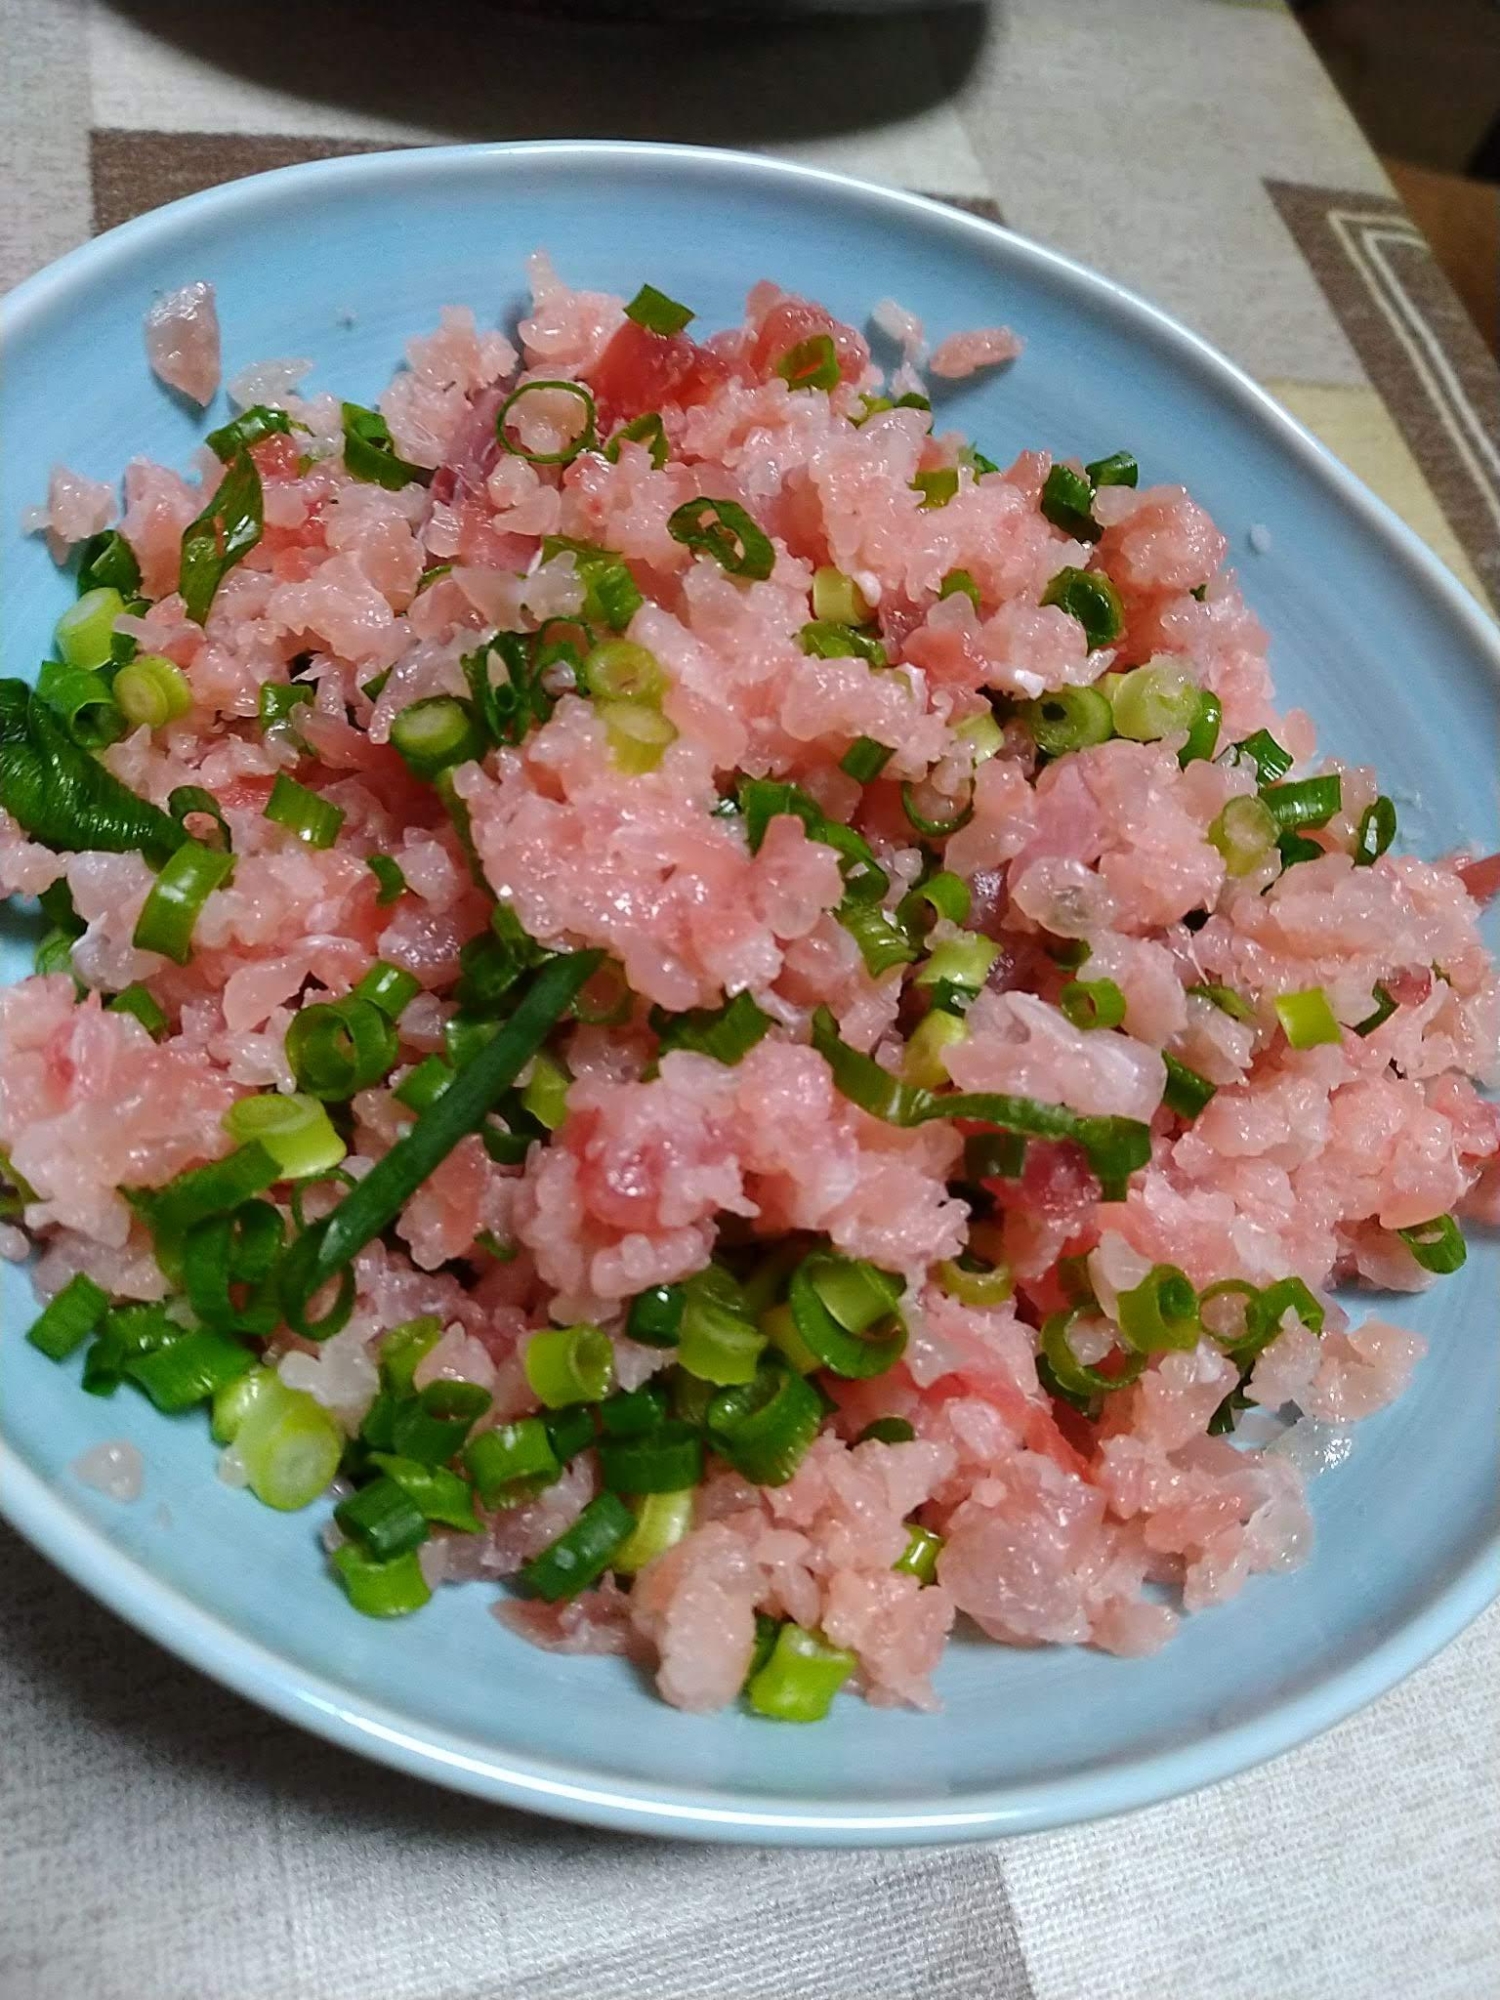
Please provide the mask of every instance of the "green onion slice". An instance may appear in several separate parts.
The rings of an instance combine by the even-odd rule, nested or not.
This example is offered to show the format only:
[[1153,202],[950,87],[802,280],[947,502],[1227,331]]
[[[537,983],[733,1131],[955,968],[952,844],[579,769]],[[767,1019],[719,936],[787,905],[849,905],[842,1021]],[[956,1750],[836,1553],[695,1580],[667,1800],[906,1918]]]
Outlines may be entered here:
[[523,1354],[523,1367],[530,1386],[546,1408],[555,1409],[578,1403],[594,1403],[607,1393],[614,1377],[614,1347],[608,1336],[599,1326],[583,1323],[568,1327],[548,1329],[532,1334]]
[[731,500],[706,497],[683,503],[668,517],[667,528],[673,539],[689,549],[712,557],[731,575],[753,580],[769,578],[775,565],[775,550],[770,540],[741,506]]
[[652,1287],[634,1297],[628,1310],[625,1330],[628,1338],[641,1344],[661,1348],[677,1347],[680,1337],[686,1301],[681,1285],[670,1284]]
[[28,1330],[27,1340],[50,1359],[60,1362],[68,1357],[97,1329],[110,1305],[107,1293],[83,1273],[76,1273],[54,1296],[42,1310]]
[[382,1562],[414,1550],[427,1539],[427,1522],[420,1508],[401,1485],[384,1474],[341,1501],[334,1510],[334,1519],[347,1536],[358,1540],[371,1557]]
[[771,1027],[771,1019],[758,1005],[748,991],[741,992],[717,1009],[700,1008],[673,1015],[653,1006],[649,1023],[658,1035],[661,1055],[674,1050],[688,1050],[707,1055],[727,1066],[737,1065],[764,1037]]
[[334,846],[346,815],[341,808],[281,773],[277,773],[262,817],[291,831],[309,848],[321,850]]
[[768,1660],[747,1682],[746,1697],[754,1712],[774,1720],[797,1722],[824,1720],[837,1693],[857,1665],[854,1653],[833,1647],[818,1635],[788,1621],[781,1626]]
[[393,858],[383,854],[377,854],[367,857],[366,865],[374,876],[377,884],[376,902],[378,907],[387,907],[405,893],[407,886],[403,870]]
[[263,730],[286,725],[297,707],[312,704],[314,697],[314,689],[307,682],[292,682],[286,683],[267,681],[260,688],[258,698],[258,719]]
[[352,994],[339,1001],[306,1005],[295,1014],[284,1035],[287,1059],[300,1088],[313,1097],[332,1102],[341,1101],[382,1081],[396,1060],[399,1044],[395,1028],[383,1009],[370,1000]]
[[1237,763],[1248,759],[1256,765],[1258,781],[1261,785],[1273,784],[1285,776],[1295,761],[1292,755],[1267,731],[1262,728],[1233,746],[1233,761]]
[[916,1436],[915,1428],[907,1419],[895,1416],[885,1416],[873,1420],[862,1429],[854,1441],[856,1446],[869,1442],[878,1442],[888,1444],[900,1444],[914,1441]]
[[1273,1005],[1291,1048],[1302,1050],[1324,1044],[1337,1045],[1342,1038],[1342,1030],[1322,987],[1314,987],[1299,992],[1275,996]]
[[[497,1425],[478,1434],[464,1447],[463,1461],[486,1509],[509,1506],[532,1495],[561,1476],[561,1461],[542,1419],[532,1416]],[[592,1441],[593,1427],[590,1419],[584,1443]]]
[[1428,1272],[1440,1275],[1451,1274],[1463,1266],[1467,1257],[1467,1248],[1461,1229],[1452,1214],[1445,1214],[1425,1223],[1400,1228],[1397,1232],[1421,1267]]
[[900,1358],[906,1347],[907,1328],[897,1308],[901,1282],[863,1261],[844,1258],[832,1252],[814,1252],[792,1274],[788,1299],[799,1336],[823,1366],[848,1379],[867,1379],[886,1372]]
[[630,1502],[637,1525],[628,1539],[616,1549],[611,1565],[617,1573],[632,1575],[686,1536],[693,1524],[694,1492],[688,1490],[677,1492],[658,1492],[641,1495]]
[[130,724],[116,699],[111,682],[103,672],[70,667],[49,661],[43,663],[38,675],[37,695],[61,720],[72,740],[85,750],[97,750],[121,739]]
[[451,694],[428,694],[404,707],[391,725],[391,743],[414,778],[433,778],[457,764],[468,764],[486,752],[485,734],[471,704]]
[[822,1398],[800,1373],[784,1366],[762,1366],[750,1383],[720,1389],[709,1402],[707,1422],[712,1445],[748,1480],[760,1486],[781,1486],[792,1478],[819,1429],[824,1415]]
[[132,1015],[154,1039],[159,1039],[168,1026],[168,1017],[147,987],[136,981],[111,998],[106,1004],[108,1010]]
[[1172,1264],[1157,1264],[1137,1286],[1119,1294],[1117,1317],[1122,1340],[1135,1354],[1194,1349],[1203,1331],[1197,1294],[1186,1274]]
[[327,1176],[345,1157],[345,1145],[320,1102],[315,1097],[271,1092],[241,1098],[224,1114],[223,1127],[240,1145],[256,1140],[272,1155],[283,1177],[293,1180]]
[[1397,1004],[1384,985],[1376,983],[1372,995],[1376,1003],[1372,1013],[1353,1026],[1353,1032],[1362,1037],[1369,1036],[1397,1011]]
[[793,391],[805,389],[830,391],[838,386],[840,371],[834,340],[831,335],[825,332],[812,335],[795,345],[785,353],[775,365],[775,371]]
[[971,778],[969,798],[955,814],[945,818],[932,818],[923,814],[915,802],[916,787],[904,780],[899,791],[904,815],[916,831],[929,838],[946,838],[969,824],[974,815],[973,782]]
[[335,1550],[330,1560],[353,1609],[365,1616],[383,1618],[407,1615],[423,1607],[433,1595],[414,1551],[384,1561],[368,1556],[358,1544],[350,1542]]
[[910,1528],[907,1545],[902,1554],[892,1566],[896,1572],[914,1575],[923,1586],[935,1583],[937,1576],[937,1562],[944,1546],[943,1538],[933,1531],[913,1524]]
[[[513,391],[502,405],[496,417],[496,433],[501,446],[507,451],[535,465],[564,465],[570,463],[583,451],[598,448],[597,411],[593,396],[581,383],[563,379],[531,380]],[[507,422],[511,413],[524,398],[540,391],[563,392],[577,399],[582,409],[581,425],[577,435],[557,451],[549,453],[534,452],[522,446],[508,435]]]
[[1093,483],[1087,475],[1076,471],[1064,464],[1057,464],[1050,469],[1042,489],[1040,504],[1041,511],[1047,520],[1074,539],[1092,542],[1099,538],[1101,531],[1092,514]]
[[223,884],[233,869],[232,856],[186,840],[164,863],[143,905],[131,939],[136,948],[160,953],[185,966],[191,959],[193,930],[208,896]]
[[[598,1448],[600,1470],[605,1489],[630,1495],[677,1492],[696,1487],[702,1476],[704,1451],[702,1433],[695,1427],[679,1420],[667,1420],[643,1435],[601,1439]],[[721,1390],[714,1399],[715,1405],[721,1397],[744,1393],[738,1390]]]
[[434,476],[432,470],[405,460],[398,455],[387,423],[379,412],[346,401],[341,404],[344,466],[354,480],[396,491],[412,483],[429,484]]
[[749,1318],[742,1291],[731,1275],[720,1266],[711,1265],[682,1283],[684,1305],[677,1348],[680,1367],[690,1376],[715,1386],[736,1386],[752,1380],[767,1338]]
[[606,445],[604,455],[611,462],[618,462],[622,444],[628,442],[644,444],[648,448],[653,468],[660,471],[669,459],[669,443],[660,412],[648,411],[634,418],[620,427]]
[[137,1355],[126,1361],[122,1372],[144,1390],[158,1409],[172,1415],[211,1399],[223,1386],[256,1365],[252,1352],[230,1333],[205,1326],[153,1351]]
[[1067,566],[1057,573],[1048,584],[1041,598],[1042,606],[1056,606],[1077,619],[1083,627],[1091,650],[1112,644],[1124,631],[1123,605],[1115,585],[1103,572]]
[[1117,1028],[1124,1020],[1126,1012],[1126,999],[1118,984],[1112,980],[1105,978],[1088,981],[1071,980],[1062,987],[1058,1004],[1065,1017],[1073,1026],[1086,1030]]
[[1186,988],[1187,993],[1207,1000],[1232,1018],[1243,1023],[1252,1023],[1256,1018],[1253,1006],[1241,995],[1227,986],[1210,982],[1196,982]]
[[892,749],[866,736],[862,736],[853,743],[840,760],[840,769],[860,783],[867,783],[878,777],[894,753]]
[[1216,1093],[1217,1085],[1169,1053],[1164,1052],[1163,1058],[1166,1069],[1166,1081],[1163,1098],[1165,1105],[1178,1116],[1189,1121],[1195,1118],[1206,1106]]
[[139,591],[142,576],[132,546],[118,530],[104,530],[85,541],[80,548],[77,585],[80,595],[101,587],[114,589],[127,599],[135,597]]
[[1397,833],[1397,818],[1395,806],[1388,796],[1380,795],[1362,814],[1356,833],[1353,855],[1356,866],[1370,866],[1390,848]]
[[1339,811],[1342,799],[1342,782],[1339,774],[1327,774],[1302,780],[1265,786],[1260,793],[1261,801],[1270,813],[1280,833],[1294,832],[1301,827],[1321,827]]
[[378,959],[353,987],[351,997],[372,1004],[393,1021],[397,1020],[410,1002],[422,991],[421,981],[409,971]]
[[1137,486],[1139,474],[1137,461],[1131,453],[1121,450],[1085,465],[1085,473],[1094,486],[1119,485],[1133,488]]
[[1107,697],[1095,687],[1064,687],[1025,704],[1020,712],[1041,751],[1051,758],[1065,755],[1109,740],[1115,733],[1114,711]]
[[1098,1368],[1082,1363],[1075,1354],[1069,1338],[1074,1323],[1091,1312],[1088,1307],[1075,1307],[1049,1315],[1041,1330],[1041,1352],[1052,1380],[1065,1396],[1090,1401],[1096,1396],[1113,1392],[1136,1381],[1146,1366],[1146,1354],[1134,1354],[1123,1370],[1106,1374]]
[[619,1495],[605,1491],[588,1504],[570,1528],[520,1570],[521,1582],[546,1602],[556,1602],[571,1597],[593,1585],[610,1565],[610,1560],[636,1529],[636,1518]]
[[885,647],[876,637],[849,624],[826,620],[814,620],[801,627],[798,636],[800,648],[804,654],[825,659],[859,658],[875,669],[884,669],[889,663]]
[[626,317],[650,332],[663,336],[671,336],[679,333],[696,317],[693,311],[649,284],[644,283],[625,309]]
[[185,785],[174,788],[168,795],[167,805],[172,817],[185,828],[190,817],[197,816],[208,820],[212,827],[200,829],[193,836],[200,844],[228,854],[233,848],[233,839],[229,824],[215,796],[205,788],[197,785]]

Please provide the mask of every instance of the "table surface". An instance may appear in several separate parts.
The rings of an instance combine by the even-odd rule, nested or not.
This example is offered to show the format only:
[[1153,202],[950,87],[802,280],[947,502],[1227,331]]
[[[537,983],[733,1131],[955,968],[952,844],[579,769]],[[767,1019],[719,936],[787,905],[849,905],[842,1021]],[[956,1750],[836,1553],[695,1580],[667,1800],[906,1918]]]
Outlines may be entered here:
[[[300,1735],[213,1686],[124,1628],[1,1529],[0,2000],[543,2000],[1280,2000],[1491,2000],[1500,1989],[1500,1609],[1383,1701],[1297,1753],[1216,1789],[1113,1823],[971,1848],[860,1855],[717,1850],[582,1831],[448,1796]],[[1241,362],[1409,520],[1484,602],[1500,607],[1500,379],[1289,13],[1269,0],[1030,0],[852,23],[655,29],[449,0],[438,15],[377,0],[203,6],[200,0],[0,0],[0,288],[114,222],[200,186],[291,161],[391,144],[527,136],[644,136],[745,146],[944,196],[1068,252],[1152,297]]]

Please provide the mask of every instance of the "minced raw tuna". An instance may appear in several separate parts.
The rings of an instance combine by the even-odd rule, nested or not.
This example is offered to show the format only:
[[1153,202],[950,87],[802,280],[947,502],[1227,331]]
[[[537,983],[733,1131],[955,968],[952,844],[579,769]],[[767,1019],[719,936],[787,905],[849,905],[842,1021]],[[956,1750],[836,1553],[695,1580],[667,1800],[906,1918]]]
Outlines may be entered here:
[[[998,1643],[1150,1653],[1190,1614],[1310,1555],[1299,1454],[1265,1449],[1279,1422],[1349,1424],[1387,1406],[1421,1363],[1422,1342],[1332,1287],[1419,1291],[1463,1261],[1462,1218],[1500,1215],[1500,1113],[1476,1088],[1500,1069],[1500,984],[1475,928],[1498,858],[1402,854],[1375,774],[1319,753],[1310,719],[1275,706],[1264,634],[1225,564],[1226,538],[1165,466],[1113,451],[1086,466],[1030,449],[1003,468],[935,419],[922,387],[923,323],[889,299],[873,315],[900,364],[887,380],[860,331],[762,281],[741,325],[701,337],[685,306],[572,289],[538,256],[530,315],[505,332],[449,307],[369,411],[307,386],[308,362],[269,361],[235,377],[232,410],[190,472],[134,460],[116,491],[59,467],[32,521],[89,594],[58,630],[71,679],[0,683],[0,892],[42,899],[53,926],[35,974],[0,994],[0,1254],[34,1257],[45,1351],[172,1410],[211,1400],[224,1477],[274,1507],[303,1507],[344,1476],[324,1545],[356,1610],[410,1613],[440,1584],[489,1580],[504,1625],[541,1646],[640,1659],[673,1704],[812,1720],[843,1684],[877,1703],[934,1707],[933,1672],[960,1616]],[[196,282],[151,309],[147,347],[161,377],[206,406],[221,371],[212,287]],[[939,338],[925,367],[947,379],[1015,359],[1021,342],[997,327]]]

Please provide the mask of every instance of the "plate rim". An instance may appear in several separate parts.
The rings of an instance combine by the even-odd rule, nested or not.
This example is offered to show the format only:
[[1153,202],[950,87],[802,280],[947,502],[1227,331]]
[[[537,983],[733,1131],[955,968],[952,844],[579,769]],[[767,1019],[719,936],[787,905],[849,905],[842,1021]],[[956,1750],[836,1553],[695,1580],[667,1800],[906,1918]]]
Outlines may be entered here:
[[[1220,1781],[1280,1754],[1354,1714],[1432,1657],[1500,1595],[1500,1521],[1417,1612],[1359,1657],[1243,1722],[1176,1748],[1150,1752],[1099,1769],[979,1793],[959,1811],[943,1805],[825,1809],[815,1803],[747,1804],[710,1786],[649,1786],[623,1779],[601,1780],[562,1762],[518,1756],[437,1726],[420,1724],[289,1660],[205,1609],[126,1552],[0,1437],[0,1514],[47,1559],[137,1630],[243,1696],[347,1749],[481,1798],[615,1830],[724,1841],[806,1846],[883,1846],[989,1838],[1076,1824],[1146,1806]],[[870,208],[913,214],[961,243],[1004,244],[1010,257],[1081,293],[1236,402],[1387,545],[1411,582],[1463,629],[1475,654],[1500,686],[1500,627],[1417,533],[1249,375],[1198,334],[1126,286],[1009,228],[932,198],[825,169],[738,151],[655,142],[592,139],[506,141],[383,150],[285,166],[191,193],[91,239],[27,278],[0,300],[0,342],[14,339],[81,279],[93,279],[141,246],[205,215],[228,221],[291,188],[317,190],[351,182],[416,179],[525,161],[666,167],[702,176],[825,189]]]

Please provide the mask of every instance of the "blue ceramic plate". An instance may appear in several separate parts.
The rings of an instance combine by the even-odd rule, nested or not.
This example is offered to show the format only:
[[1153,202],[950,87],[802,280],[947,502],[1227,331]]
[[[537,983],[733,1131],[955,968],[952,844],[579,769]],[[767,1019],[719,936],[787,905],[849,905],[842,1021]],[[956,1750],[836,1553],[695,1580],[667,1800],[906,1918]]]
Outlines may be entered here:
[[[203,275],[216,281],[229,374],[262,356],[316,356],[315,383],[370,402],[401,356],[403,339],[455,300],[504,322],[522,306],[523,257],[545,244],[568,279],[630,294],[644,277],[695,304],[707,326],[736,321],[748,283],[767,273],[858,323],[883,294],[918,309],[935,335],[1004,318],[1029,344],[1016,368],[955,392],[951,412],[997,460],[1030,443],[1085,456],[1128,445],[1151,477],[1185,481],[1227,531],[1252,604],[1270,629],[1281,695],[1313,711],[1331,747],[1381,767],[1419,847],[1500,846],[1492,753],[1500,734],[1500,642],[1494,627],[1412,534],[1244,377],[1181,328],[1111,284],[994,227],[919,199],[757,159],[655,146],[566,143],[405,152],[298,167],[203,193],[112,232],[21,287],[5,309],[0,393],[3,670],[30,672],[70,587],[16,524],[56,461],[111,479],[133,453],[185,462],[203,429],[157,387],[144,366],[140,321],[153,293]],[[1033,1829],[1117,1811],[1212,1781],[1291,1746],[1381,1693],[1461,1629],[1496,1590],[1497,1245],[1477,1243],[1464,1271],[1400,1312],[1432,1341],[1409,1395],[1363,1428],[1351,1460],[1317,1484],[1315,1559],[1295,1576],[1255,1580],[1233,1605],[1189,1620],[1178,1642],[1148,1662],[956,1640],[938,1679],[945,1710],[930,1718],[841,1701],[817,1729],[777,1728],[740,1712],[695,1719],[670,1710],[622,1662],[549,1657],[510,1637],[489,1614],[491,1588],[448,1589],[419,1617],[387,1627],[356,1616],[323,1571],[313,1515],[279,1517],[220,1484],[202,1418],[168,1422],[133,1395],[100,1404],[23,1342],[33,1304],[24,1272],[4,1270],[0,1495],[10,1520],[75,1579],[159,1641],[278,1713],[406,1770],[510,1803],[630,1829],[783,1843],[929,1841]],[[149,1467],[144,1498],[121,1508],[82,1486],[68,1467],[92,1442],[131,1437]],[[2,973],[21,977],[29,956],[12,923]],[[1270,529],[1268,554],[1248,551],[1254,524]]]

